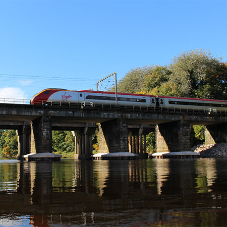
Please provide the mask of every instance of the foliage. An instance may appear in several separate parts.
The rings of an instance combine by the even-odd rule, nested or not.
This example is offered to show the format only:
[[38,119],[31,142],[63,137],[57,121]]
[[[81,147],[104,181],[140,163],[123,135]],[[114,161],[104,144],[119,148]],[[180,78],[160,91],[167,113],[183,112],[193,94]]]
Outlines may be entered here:
[[[219,59],[213,58],[209,51],[199,50],[194,50],[192,51],[184,52],[180,55],[178,57],[174,58],[172,64],[171,63],[169,69],[171,72],[170,81],[176,84],[180,88],[181,92],[181,96],[190,97],[196,97],[200,98],[199,93],[195,92],[203,88],[204,82],[206,85],[207,77],[207,71],[215,71],[217,67],[221,64]],[[215,79],[214,83],[216,84],[217,82]]]
[[52,148],[53,152],[60,154],[64,157],[67,158],[71,158],[74,156],[75,148],[75,141],[74,137],[70,131],[52,131]]
[[145,76],[148,75],[152,74],[153,70],[153,67],[151,66],[146,66],[142,68],[139,68],[141,67],[129,71],[122,80],[119,81],[117,87],[118,92],[133,93],[137,93],[141,92],[142,86],[143,88],[144,80]]
[[212,57],[211,53],[202,49],[200,50],[194,50],[185,52],[174,58],[169,66],[146,66],[130,70],[118,84],[118,92],[138,93],[142,94],[159,95],[182,97],[209,98],[207,99],[227,99],[227,93],[226,89],[227,85],[227,63],[220,63],[220,59]]
[[15,130],[1,130],[0,134],[1,138],[0,139],[0,150],[3,158],[4,157],[11,158],[15,158],[17,156],[18,150],[18,141],[17,137],[16,132]]
[[158,95],[158,92],[154,92],[154,90],[159,88],[162,84],[167,82],[170,72],[167,68],[168,67],[156,66],[154,68],[153,66],[152,72],[151,74],[147,74],[144,79],[144,83],[142,89],[142,93],[154,95],[154,93],[157,93]]
[[205,72],[206,74],[206,80],[204,80],[200,82],[200,86],[195,92],[195,96],[197,97],[211,99],[219,99],[226,100],[227,98],[227,64],[225,63],[219,63],[215,68],[211,69],[207,68]]
[[93,153],[94,154],[98,153],[99,147],[99,134],[98,127],[95,132],[96,133],[92,135]]
[[191,136],[192,146],[196,146],[200,144],[203,144],[205,141],[205,133],[204,135],[206,127],[203,125],[193,125],[191,133]]
[[156,141],[155,132],[151,132],[146,136],[146,140],[147,152],[150,153],[154,153],[156,150]]
[[[56,153],[61,154],[63,158],[73,158],[75,153],[75,138],[72,133],[71,131],[52,131],[52,149],[54,153]],[[98,132],[96,129],[96,133],[92,136],[92,140],[94,152],[97,152],[98,148]]]

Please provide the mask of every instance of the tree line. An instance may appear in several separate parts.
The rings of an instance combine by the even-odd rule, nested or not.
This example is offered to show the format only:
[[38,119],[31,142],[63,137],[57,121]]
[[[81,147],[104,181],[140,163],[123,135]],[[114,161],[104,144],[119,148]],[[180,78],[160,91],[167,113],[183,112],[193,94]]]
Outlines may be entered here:
[[192,51],[184,52],[173,59],[169,65],[165,66],[156,65],[140,67],[130,70],[117,85],[118,89],[118,92],[124,92],[145,94],[154,95],[161,95],[181,97],[201,98],[227,100],[227,64],[222,62],[220,58],[213,57],[209,51],[201,50],[194,50]]
[[[202,98],[211,99],[227,100],[227,63],[222,62],[222,59],[217,57],[213,57],[209,51],[201,49],[184,52],[173,58],[170,64],[165,66],[157,65],[145,66],[132,69],[117,83],[118,92],[143,94],[156,95],[162,95],[180,97]],[[65,157],[72,158],[75,151],[74,138],[71,132],[63,131],[53,131],[52,135],[53,145],[53,152],[60,153]],[[17,153],[17,136],[15,130],[0,130],[0,154],[4,157],[15,157]],[[205,126],[193,126],[193,128],[191,136],[193,145],[203,143]],[[155,152],[155,137],[154,133],[150,133],[147,137],[148,152]],[[98,151],[98,131],[93,138],[94,150]],[[115,87],[113,87],[109,90],[115,91]]]

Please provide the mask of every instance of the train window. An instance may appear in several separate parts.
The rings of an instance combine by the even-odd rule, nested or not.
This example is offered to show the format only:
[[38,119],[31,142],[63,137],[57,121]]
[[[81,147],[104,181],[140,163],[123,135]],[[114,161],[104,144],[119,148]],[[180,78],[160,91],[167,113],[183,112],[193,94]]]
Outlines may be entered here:
[[80,94],[80,97],[82,97],[82,94]]
[[169,104],[184,105],[200,106],[204,106],[219,107],[227,107],[227,105],[213,103],[199,102],[191,102],[175,101],[169,101]]
[[113,97],[103,96],[96,96],[92,95],[88,95],[87,94],[86,99],[90,99],[103,100],[111,100],[109,99]]
[[43,92],[45,93],[43,94],[49,94],[49,90],[47,90]]
[[119,96],[118,101],[128,101],[127,98],[121,97],[120,98]]
[[[101,96],[87,95],[86,98],[87,99],[103,100],[108,100],[115,101],[116,99],[116,97],[112,97],[111,95],[111,97],[107,96]],[[118,97],[117,100],[120,101],[136,102],[146,102],[146,99],[129,98],[122,97]]]

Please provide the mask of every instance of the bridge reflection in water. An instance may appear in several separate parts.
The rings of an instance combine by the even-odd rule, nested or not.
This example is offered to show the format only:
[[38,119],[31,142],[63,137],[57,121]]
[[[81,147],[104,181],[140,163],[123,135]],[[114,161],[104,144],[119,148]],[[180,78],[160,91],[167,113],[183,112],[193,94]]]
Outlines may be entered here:
[[[178,160],[168,159],[152,160],[118,160],[86,161],[64,160],[60,162],[28,162],[4,161],[0,162],[1,179],[0,184],[0,200],[2,205],[0,209],[1,221],[0,225],[4,226],[5,222],[12,223],[16,226],[23,220],[29,226],[82,225],[109,226],[129,226],[133,225],[144,226],[153,224],[168,223],[170,227],[179,224],[189,224],[195,226],[205,223],[217,226],[226,223],[227,174],[225,160],[206,159],[186,160]],[[209,220],[206,215],[210,215]]]

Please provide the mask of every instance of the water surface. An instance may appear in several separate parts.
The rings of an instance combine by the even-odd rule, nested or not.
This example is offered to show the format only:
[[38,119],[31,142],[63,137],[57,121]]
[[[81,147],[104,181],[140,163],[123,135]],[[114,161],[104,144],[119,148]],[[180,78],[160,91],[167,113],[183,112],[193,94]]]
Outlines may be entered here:
[[20,162],[16,160],[0,160],[0,226],[132,226],[225,226],[227,222],[227,170],[226,159],[210,159],[189,159],[129,160],[100,160],[86,161],[64,160],[57,162]]

